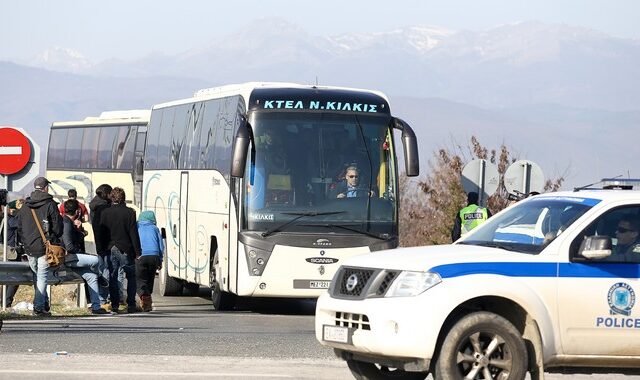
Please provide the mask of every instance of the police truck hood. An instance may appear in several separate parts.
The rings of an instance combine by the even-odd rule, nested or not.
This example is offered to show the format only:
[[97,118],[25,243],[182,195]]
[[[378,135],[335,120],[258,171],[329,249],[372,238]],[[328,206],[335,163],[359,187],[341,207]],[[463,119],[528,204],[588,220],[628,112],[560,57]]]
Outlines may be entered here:
[[344,265],[348,266],[400,270],[418,270],[427,271],[439,266],[449,264],[463,263],[512,262],[522,263],[531,261],[531,254],[509,251],[498,248],[456,244],[452,245],[439,245],[419,247],[401,248],[370,253],[353,257],[345,261]]

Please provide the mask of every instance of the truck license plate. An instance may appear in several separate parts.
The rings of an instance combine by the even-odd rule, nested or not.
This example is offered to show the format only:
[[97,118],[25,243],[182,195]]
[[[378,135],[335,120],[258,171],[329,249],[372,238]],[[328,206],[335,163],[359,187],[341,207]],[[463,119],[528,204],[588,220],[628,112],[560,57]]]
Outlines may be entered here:
[[346,327],[339,326],[323,325],[323,340],[328,341],[342,343],[348,343],[349,339],[349,329]]

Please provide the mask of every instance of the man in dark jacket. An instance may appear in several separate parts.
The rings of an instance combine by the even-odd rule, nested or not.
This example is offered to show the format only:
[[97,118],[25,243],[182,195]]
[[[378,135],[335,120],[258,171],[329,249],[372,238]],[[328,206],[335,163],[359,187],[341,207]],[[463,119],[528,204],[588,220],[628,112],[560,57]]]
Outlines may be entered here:
[[[111,203],[109,197],[112,190],[111,186],[107,184],[101,184],[96,190],[96,195],[89,204],[91,223],[94,236],[96,251],[99,257],[99,270],[104,279],[109,279],[110,275],[109,273],[110,251],[107,247],[109,243],[109,237],[100,222],[102,211],[110,207]],[[106,306],[109,296],[109,287],[100,287],[99,290],[101,304]]]
[[18,213],[18,236],[24,246],[32,271],[36,274],[35,279],[34,315],[41,316],[49,316],[47,295],[46,290],[48,275],[48,265],[45,255],[45,247],[31,210],[35,211],[36,216],[44,232],[46,239],[58,245],[63,231],[62,218],[59,213],[57,204],[48,192],[50,182],[45,177],[38,177],[34,182],[34,190]]
[[134,210],[126,206],[124,190],[116,186],[111,192],[110,197],[112,204],[109,208],[103,210],[100,219],[101,224],[109,237],[108,247],[111,251],[109,288],[110,292],[112,311],[118,312],[120,297],[119,284],[117,279],[119,267],[124,269],[127,280],[127,312],[136,313],[136,289],[135,266],[136,259],[141,256],[141,248],[136,219],[136,214]]
[[[99,260],[97,256],[84,253],[83,249],[84,243],[85,231],[80,229],[82,221],[82,212],[78,201],[74,199],[69,199],[63,203],[63,208],[65,213],[63,217],[63,231],[62,240],[67,253],[65,260],[66,266],[82,276],[85,282],[91,302],[91,310],[93,314],[111,314],[101,308],[99,293],[99,284],[102,277],[98,275],[98,266]],[[102,285],[107,285],[106,280]]]

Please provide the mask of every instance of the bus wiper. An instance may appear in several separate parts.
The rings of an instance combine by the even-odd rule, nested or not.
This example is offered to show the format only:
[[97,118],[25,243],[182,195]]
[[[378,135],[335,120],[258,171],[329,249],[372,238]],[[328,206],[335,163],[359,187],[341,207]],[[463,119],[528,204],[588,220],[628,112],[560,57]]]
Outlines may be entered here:
[[311,224],[308,226],[317,226],[331,228],[338,228],[354,232],[371,237],[381,240],[388,240],[391,238],[387,234],[383,234],[382,236],[363,230],[358,229],[347,225],[339,224],[327,223],[329,224]]
[[335,211],[319,212],[311,211],[309,212],[284,212],[281,214],[290,215],[296,215],[296,217],[278,226],[272,228],[266,231],[261,234],[262,237],[266,237],[276,232],[280,231],[286,227],[294,223],[300,219],[304,217],[311,217],[327,215],[332,215],[344,213],[347,211]]

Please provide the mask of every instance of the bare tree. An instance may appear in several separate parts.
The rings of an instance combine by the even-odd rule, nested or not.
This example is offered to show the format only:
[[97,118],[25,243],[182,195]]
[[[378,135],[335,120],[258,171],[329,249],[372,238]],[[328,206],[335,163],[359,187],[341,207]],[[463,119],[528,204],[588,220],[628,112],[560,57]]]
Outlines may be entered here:
[[[517,157],[503,144],[497,149],[489,149],[482,145],[474,135],[465,147],[458,145],[451,149],[441,149],[436,152],[433,159],[429,161],[429,173],[424,180],[412,181],[403,176],[400,182],[401,205],[400,220],[400,245],[405,246],[412,246],[451,243],[451,229],[458,211],[466,205],[466,195],[461,182],[461,176],[464,165],[473,159],[484,159],[497,166],[500,177],[500,183],[495,194],[489,197],[487,204],[492,213],[496,213],[509,205],[507,191],[502,180],[502,176],[510,164],[516,161]],[[564,180],[563,176],[545,182],[544,191],[555,191],[560,188]]]

